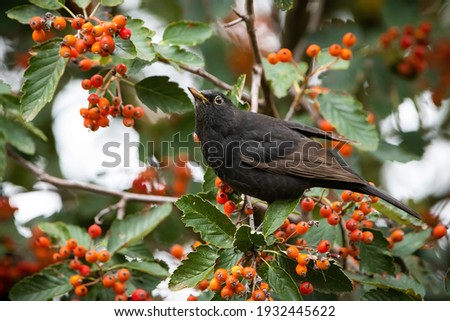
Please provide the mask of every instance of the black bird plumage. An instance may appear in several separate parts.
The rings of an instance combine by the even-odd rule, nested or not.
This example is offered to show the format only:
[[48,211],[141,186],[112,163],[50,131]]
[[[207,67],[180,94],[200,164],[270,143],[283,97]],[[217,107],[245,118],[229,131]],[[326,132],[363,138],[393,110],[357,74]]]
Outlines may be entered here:
[[206,161],[220,178],[237,191],[270,202],[279,199],[292,199],[301,196],[306,189],[313,187],[344,189],[379,197],[417,218],[421,217],[416,212],[386,193],[371,185],[351,169],[339,154],[330,148],[326,148],[311,138],[320,138],[329,140],[347,142],[344,137],[312,127],[238,109],[225,95],[216,91],[206,90],[201,92],[193,88],[189,88],[195,99],[196,133],[200,141],[203,155]]

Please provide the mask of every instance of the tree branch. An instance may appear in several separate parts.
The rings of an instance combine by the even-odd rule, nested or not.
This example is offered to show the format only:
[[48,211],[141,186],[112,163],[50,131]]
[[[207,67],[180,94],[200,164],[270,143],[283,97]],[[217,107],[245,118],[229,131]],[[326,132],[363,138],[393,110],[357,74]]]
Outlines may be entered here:
[[[61,188],[82,190],[94,193],[119,197],[120,199],[119,203],[117,203],[117,209],[124,208],[126,202],[131,201],[150,203],[154,202],[159,203],[168,202],[172,203],[177,201],[179,199],[175,197],[153,195],[141,194],[121,191],[110,189],[93,184],[73,181],[50,175],[42,169],[24,158],[10,148],[7,149],[8,156],[17,162],[21,166],[33,173],[40,181],[46,182]],[[123,213],[117,213],[121,215]]]

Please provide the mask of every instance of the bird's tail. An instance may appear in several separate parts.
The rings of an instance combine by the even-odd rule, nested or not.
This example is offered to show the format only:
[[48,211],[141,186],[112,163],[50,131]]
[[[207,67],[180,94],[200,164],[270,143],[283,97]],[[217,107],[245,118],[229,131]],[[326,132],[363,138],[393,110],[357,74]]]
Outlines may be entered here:
[[368,195],[377,196],[381,198],[391,204],[401,209],[411,215],[421,220],[421,216],[416,212],[404,204],[393,197],[389,195],[383,191],[375,187],[368,184],[366,185],[362,185],[358,186],[358,189],[352,189],[354,190]]

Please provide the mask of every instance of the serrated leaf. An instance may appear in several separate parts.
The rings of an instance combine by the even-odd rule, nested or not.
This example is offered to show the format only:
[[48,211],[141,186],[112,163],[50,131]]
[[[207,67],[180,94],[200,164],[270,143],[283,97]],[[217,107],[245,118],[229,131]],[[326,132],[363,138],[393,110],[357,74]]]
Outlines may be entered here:
[[212,30],[208,24],[196,21],[178,21],[172,23],[167,26],[163,33],[163,41],[171,44],[178,45],[189,45],[193,46],[203,42],[212,36]]
[[272,233],[282,225],[290,213],[295,209],[299,202],[300,198],[293,200],[277,200],[270,204],[267,210],[263,221],[263,225],[262,229],[263,233],[266,237]]
[[133,59],[137,57],[137,50],[134,44],[131,40],[125,40],[120,37],[116,37],[115,39],[116,49],[113,54],[123,59]]
[[217,176],[216,175],[214,171],[211,167],[207,167],[205,171],[203,184],[202,185],[202,191],[205,192],[215,190],[216,186],[215,185],[215,180]]
[[407,213],[391,204],[381,200],[376,203],[372,204],[372,207],[385,216],[395,221],[400,225],[412,225],[418,227],[425,227],[425,224],[420,220]]
[[32,121],[35,117],[46,104],[52,100],[59,81],[64,72],[68,59],[62,58],[59,54],[60,44],[60,39],[53,40],[32,48],[35,53],[30,59],[30,63],[24,74],[25,81],[22,87],[21,110],[23,117],[26,121]]
[[447,272],[445,276],[444,283],[445,281],[445,288],[448,294],[449,292],[450,294],[450,267],[447,271]]
[[87,232],[87,230],[78,226],[69,224],[66,224],[67,234],[67,239],[70,238],[74,238],[77,240],[78,244],[83,246],[88,249],[91,243],[91,238]]
[[26,154],[34,154],[35,150],[35,144],[33,140],[30,136],[27,130],[19,123],[6,118],[0,116],[0,130],[3,134],[6,142],[10,144],[16,148],[20,151]]
[[128,245],[131,245],[137,242],[154,230],[163,220],[169,216],[172,210],[172,205],[167,203],[153,208],[142,214],[127,215],[123,220],[116,220],[112,223],[107,247],[109,252],[112,254]]
[[280,63],[273,65],[268,62],[267,59],[263,59],[263,66],[265,73],[266,77],[273,92],[276,97],[281,98],[287,96],[289,90],[293,84],[301,79],[299,72],[291,63]]
[[256,231],[252,231],[251,227],[247,225],[241,225],[237,230],[235,234],[234,239],[233,246],[239,249],[240,251],[245,252],[255,247],[266,245],[265,236],[260,232]]
[[279,295],[281,300],[286,301],[300,301],[302,300],[297,283],[294,280],[289,273],[282,268],[278,266],[270,266],[268,270],[268,282],[271,288],[275,293]]
[[418,232],[419,233],[411,232],[405,234],[403,241],[396,243],[394,247],[391,251],[393,256],[403,257],[412,254],[418,250],[423,247],[427,239],[431,234],[429,229]]
[[335,226],[328,224],[327,219],[322,219],[317,222],[319,222],[319,226],[314,225],[310,227],[307,233],[301,235],[301,238],[305,240],[308,245],[316,245],[322,240],[326,239],[332,244],[334,243],[336,238],[337,232],[337,226]]
[[216,259],[219,257],[218,250],[207,245],[201,245],[196,248],[196,251],[189,253],[186,259],[182,261],[180,266],[173,272],[169,282],[169,289],[176,291],[189,287],[193,287],[206,278],[213,272]]
[[134,290],[139,288],[144,290],[149,293],[155,289],[161,282],[164,278],[158,276],[154,276],[137,270],[134,270],[131,274],[130,278],[127,282],[127,294],[131,295]]
[[357,147],[363,150],[372,151],[377,149],[379,141],[378,134],[375,126],[367,121],[367,115],[362,108],[362,104],[357,101],[350,95],[331,92],[330,93],[319,95],[318,100],[320,104],[320,111],[326,120],[327,119],[336,128],[339,133],[350,139],[360,143]]
[[377,288],[378,289],[374,289],[367,292],[361,297],[361,301],[410,301],[414,300],[413,298],[408,295],[404,293],[391,288],[387,289],[383,289]]
[[158,45],[154,44],[154,48],[157,54],[161,57],[171,62],[175,62],[177,64],[189,65],[191,66],[200,67],[204,66],[204,62],[202,58],[196,54],[180,47],[179,46],[162,44]]
[[113,270],[122,268],[126,268],[130,270],[134,270],[138,271],[154,276],[164,279],[169,276],[168,270],[156,262],[140,261],[132,261],[130,262],[122,263],[109,268],[108,270]]
[[0,181],[3,181],[4,176],[6,169],[7,161],[6,156],[7,152],[6,147],[6,141],[2,132],[0,130]]
[[137,51],[137,56],[140,59],[151,62],[155,61],[156,55],[152,45],[152,41],[151,37],[156,33],[144,26],[143,27],[144,21],[140,19],[131,19],[129,18],[127,22],[127,26],[132,32],[130,39]]
[[[23,24],[29,24],[31,19],[32,18],[36,16],[43,16],[46,12],[47,14],[48,10],[33,5],[25,4],[27,5],[23,5],[17,6],[5,12],[10,19],[18,20],[17,21]],[[51,14],[57,15],[56,11]]]
[[37,6],[45,9],[54,10],[62,8],[62,4],[66,3],[65,2],[65,0],[29,0],[29,2]]
[[108,7],[112,7],[117,6],[123,3],[125,1],[123,0],[102,0],[100,1],[102,5]]
[[221,249],[219,252],[219,256],[216,262],[215,269],[221,268],[225,268],[223,269],[229,270],[242,258],[243,254],[243,253],[234,248],[230,248],[228,249]]
[[179,199],[175,204],[183,213],[182,220],[188,227],[192,227],[195,233],[200,233],[202,240],[209,242],[213,245],[224,248],[231,248],[233,245],[234,235],[236,231],[236,228],[232,221],[223,213],[217,209],[214,205],[196,195],[188,194]]
[[289,10],[293,8],[294,4],[293,0],[274,0],[275,4],[280,10],[285,11]]
[[90,5],[91,1],[92,0],[73,0],[77,5],[79,7],[83,9],[87,8]]
[[374,286],[381,288],[392,288],[407,294],[417,299],[422,299],[425,294],[425,288],[420,283],[408,276],[404,274],[393,276],[388,275],[384,276],[376,275],[373,278],[357,274],[349,274],[350,278],[362,284]]
[[326,65],[330,65],[328,69],[335,70],[344,70],[348,69],[350,65],[350,61],[341,59],[337,59],[329,54],[328,49],[322,49],[317,56],[317,61],[318,67],[321,67]]
[[154,256],[153,255],[145,244],[141,242],[140,242],[133,245],[128,246],[119,251],[119,253],[132,258],[135,259],[142,259],[150,261],[154,260]]
[[65,293],[69,291],[73,288],[69,281],[70,276],[74,274],[74,273],[65,262],[58,264],[52,265],[42,270],[38,273],[20,280],[11,290],[9,294],[10,299],[14,301],[43,301],[48,300]]
[[140,100],[153,111],[157,111],[157,108],[166,113],[173,112],[179,113],[192,110],[192,103],[184,91],[184,90],[179,87],[177,83],[169,81],[169,78],[165,76],[152,76],[142,80],[135,85],[136,92]]
[[385,239],[380,231],[374,230],[369,230],[374,236],[374,241],[370,244],[361,243],[360,248],[360,252],[359,256],[361,257],[360,266],[361,272],[368,274],[380,274],[385,273],[394,274],[395,270],[394,262],[393,258],[391,254],[387,249],[389,242]]

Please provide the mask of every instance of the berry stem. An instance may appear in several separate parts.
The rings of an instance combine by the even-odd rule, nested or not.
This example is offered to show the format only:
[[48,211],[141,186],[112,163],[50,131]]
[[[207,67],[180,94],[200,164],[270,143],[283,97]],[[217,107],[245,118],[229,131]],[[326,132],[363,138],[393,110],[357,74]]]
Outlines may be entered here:
[[83,12],[83,14],[86,21],[89,17],[88,15],[85,7],[82,8]]
[[91,13],[89,17],[89,19],[99,20],[95,17],[94,16],[96,12],[99,8],[101,4],[101,2],[99,1],[94,8]]
[[76,15],[65,5],[59,2],[59,3],[62,7],[63,8],[73,17],[71,18],[76,18]]

